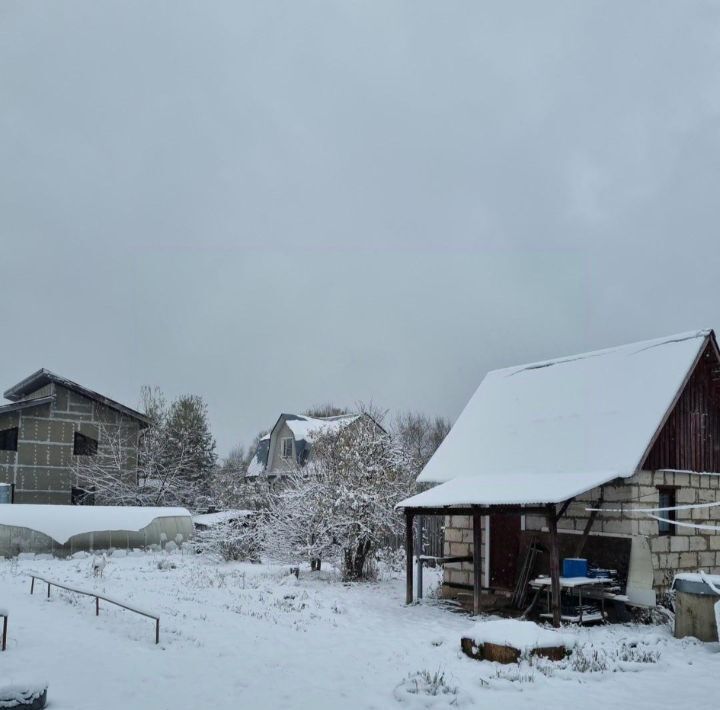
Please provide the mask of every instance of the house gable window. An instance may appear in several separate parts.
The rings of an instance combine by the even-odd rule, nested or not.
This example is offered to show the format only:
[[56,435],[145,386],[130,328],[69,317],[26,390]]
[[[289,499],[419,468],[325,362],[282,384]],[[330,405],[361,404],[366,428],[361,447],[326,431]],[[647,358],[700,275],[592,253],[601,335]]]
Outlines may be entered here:
[[291,459],[293,455],[293,437],[286,437],[281,440],[281,455],[283,459]]
[[[676,506],[676,489],[671,487],[662,487],[658,489],[659,491],[659,508],[668,508]],[[670,522],[658,521],[658,534],[667,536],[674,535],[677,527]],[[670,521],[676,521],[676,510],[663,510],[658,513],[659,517],[664,518]]]
[[17,451],[18,433],[18,427],[8,428],[9,429],[0,430],[0,450],[13,451]]
[[90,437],[75,431],[74,438],[74,443],[73,454],[76,455],[92,456],[96,454],[98,449],[98,441]]

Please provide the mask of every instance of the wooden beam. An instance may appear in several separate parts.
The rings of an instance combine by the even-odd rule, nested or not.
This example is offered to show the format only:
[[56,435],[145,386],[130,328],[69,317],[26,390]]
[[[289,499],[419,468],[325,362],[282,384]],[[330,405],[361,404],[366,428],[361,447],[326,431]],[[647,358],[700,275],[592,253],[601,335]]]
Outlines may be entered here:
[[413,601],[413,513],[405,510],[406,526],[406,538],[405,542],[406,560],[406,604],[411,604]]
[[473,510],[473,609],[476,616],[480,614],[481,584],[481,525],[482,515],[479,509]]
[[[575,548],[574,555],[576,557],[581,557],[591,529],[598,514],[599,510],[592,510],[590,513],[582,534],[579,539]],[[592,506],[595,508],[601,508],[604,502],[604,490],[601,488],[599,499],[595,505]]]
[[547,505],[547,510],[546,515],[549,533],[549,568],[551,580],[551,601],[552,621],[555,628],[560,626],[561,607],[560,600],[560,571],[559,550],[557,534],[557,520],[555,504]]
[[565,501],[564,501],[561,507],[559,512],[557,512],[556,516],[556,520],[558,520],[564,515],[572,501],[575,499],[571,498]]

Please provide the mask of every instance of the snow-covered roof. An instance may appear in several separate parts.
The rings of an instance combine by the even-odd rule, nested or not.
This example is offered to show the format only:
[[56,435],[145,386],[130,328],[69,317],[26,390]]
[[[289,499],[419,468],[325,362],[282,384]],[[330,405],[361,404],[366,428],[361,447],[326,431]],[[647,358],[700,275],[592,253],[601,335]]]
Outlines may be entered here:
[[301,415],[297,415],[292,418],[288,418],[285,422],[293,434],[295,440],[304,440],[310,443],[322,435],[339,431],[356,420],[361,415],[353,414],[324,418],[318,418]]
[[417,480],[444,484],[401,502],[400,507],[426,507],[467,504],[531,504],[559,502],[618,477],[630,477],[642,463],[648,448],[713,331],[703,330],[557,359],[497,370],[488,373],[439,448]]
[[137,532],[146,527],[157,518],[166,517],[189,517],[190,513],[183,507],[136,507],[53,505],[19,504],[1,504],[0,509],[0,525],[22,527],[37,531],[50,537],[60,544],[64,544],[74,535],[100,531],[120,531]]
[[193,515],[192,520],[194,524],[204,526],[212,526],[250,516],[254,514],[254,511],[246,510],[225,510],[212,513]]
[[4,397],[10,401],[17,402],[50,383],[56,383],[89,398],[97,401],[105,405],[137,420],[145,427],[151,423],[149,418],[144,414],[104,395],[83,386],[74,381],[57,374],[45,368],[41,368],[4,392]]
[[[259,440],[257,448],[248,466],[245,474],[247,478],[258,477],[265,472],[268,462],[271,437],[281,430],[283,424],[287,425],[296,442],[303,442],[307,445],[312,445],[319,436],[339,431],[358,419],[362,415],[356,414],[348,414],[329,417],[315,417],[301,415],[282,413],[270,433],[264,436]],[[299,462],[300,452],[308,450],[296,446]]]
[[257,452],[252,458],[249,463],[246,472],[246,477],[255,477],[261,475],[265,469],[266,463],[258,459]]

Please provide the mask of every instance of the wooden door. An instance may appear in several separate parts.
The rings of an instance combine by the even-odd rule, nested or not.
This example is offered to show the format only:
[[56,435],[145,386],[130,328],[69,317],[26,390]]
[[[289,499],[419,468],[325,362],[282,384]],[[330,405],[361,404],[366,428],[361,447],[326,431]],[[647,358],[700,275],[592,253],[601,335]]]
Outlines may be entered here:
[[490,587],[502,589],[513,589],[516,581],[520,543],[521,515],[490,515],[489,559],[490,575]]

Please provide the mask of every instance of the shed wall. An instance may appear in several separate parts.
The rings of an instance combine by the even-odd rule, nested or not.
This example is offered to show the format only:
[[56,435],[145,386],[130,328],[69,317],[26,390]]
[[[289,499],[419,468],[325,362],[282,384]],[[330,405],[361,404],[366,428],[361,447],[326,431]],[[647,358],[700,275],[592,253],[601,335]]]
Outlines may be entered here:
[[[660,535],[657,521],[643,515],[617,512],[598,515],[589,534],[646,538],[651,552],[655,590],[660,593],[667,591],[676,572],[702,569],[713,574],[720,574],[720,531],[707,531],[675,526],[673,535]],[[642,471],[629,478],[604,486],[604,508],[635,507],[657,507],[659,503],[659,486],[676,487],[676,505],[718,502],[720,498],[720,475],[667,471]],[[574,499],[557,525],[560,532],[581,535],[591,514],[585,508],[596,506],[600,498],[601,488],[596,488]],[[446,518],[446,554],[472,554],[472,519],[466,516],[451,516]],[[676,511],[676,521],[720,526],[720,506],[716,507]],[[443,580],[444,584],[458,584],[472,586],[472,564],[464,563],[457,566],[446,565]],[[544,517],[528,515],[525,519],[525,529],[529,531],[547,529]],[[490,544],[501,544],[500,540],[494,538],[490,531]]]

